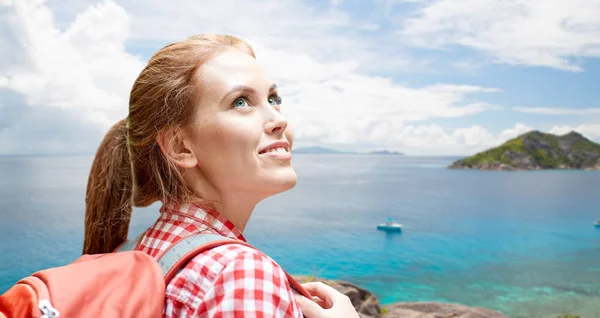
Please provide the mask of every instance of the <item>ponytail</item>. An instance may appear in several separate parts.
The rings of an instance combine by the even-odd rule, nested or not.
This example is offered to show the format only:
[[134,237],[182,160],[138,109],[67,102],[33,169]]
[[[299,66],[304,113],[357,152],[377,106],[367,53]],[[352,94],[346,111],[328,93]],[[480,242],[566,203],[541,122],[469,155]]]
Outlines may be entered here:
[[126,240],[132,211],[132,203],[131,199],[133,186],[132,173],[129,156],[126,120],[121,120],[110,129],[102,141],[95,156],[90,172],[86,192],[86,204],[83,254],[111,253],[119,244]]

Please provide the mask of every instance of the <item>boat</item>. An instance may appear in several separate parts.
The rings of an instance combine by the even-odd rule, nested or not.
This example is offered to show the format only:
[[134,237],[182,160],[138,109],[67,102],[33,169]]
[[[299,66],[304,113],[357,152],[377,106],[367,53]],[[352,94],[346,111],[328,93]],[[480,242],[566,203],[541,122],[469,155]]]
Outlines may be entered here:
[[388,218],[387,222],[386,223],[378,224],[377,227],[378,230],[389,232],[401,232],[402,230],[402,225],[398,223],[393,222],[391,218]]
[[595,223],[595,227],[598,228],[600,228],[600,220],[597,220]]

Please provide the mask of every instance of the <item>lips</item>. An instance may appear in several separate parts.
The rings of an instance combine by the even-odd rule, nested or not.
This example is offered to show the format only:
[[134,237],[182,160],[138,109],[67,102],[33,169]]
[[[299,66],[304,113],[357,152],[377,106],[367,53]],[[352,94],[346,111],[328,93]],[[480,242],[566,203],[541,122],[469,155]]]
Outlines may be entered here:
[[280,142],[276,142],[265,147],[259,151],[259,154],[274,153],[288,153],[289,151],[289,143],[284,141]]

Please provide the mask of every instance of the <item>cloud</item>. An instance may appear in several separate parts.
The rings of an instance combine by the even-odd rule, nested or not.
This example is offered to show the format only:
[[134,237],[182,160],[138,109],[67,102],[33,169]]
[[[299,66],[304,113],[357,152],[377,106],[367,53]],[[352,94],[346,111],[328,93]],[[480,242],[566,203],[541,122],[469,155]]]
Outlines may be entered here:
[[[100,143],[102,136],[102,130],[84,124],[71,113],[61,110],[50,111],[49,109],[33,110],[24,105],[21,110],[23,111],[22,117],[17,121],[12,122],[10,126],[0,130],[0,155],[28,155],[51,154],[93,154]],[[49,117],[57,119],[48,122]]]
[[[492,133],[482,126],[476,125],[469,127],[456,129],[447,132],[439,126],[434,124],[430,125],[412,125],[396,127],[396,130],[388,130],[382,136],[389,133],[387,141],[391,148],[410,154],[423,155],[470,155],[498,146],[511,139],[530,131],[534,130],[534,128],[522,123],[517,123],[511,128],[507,128],[497,133]],[[575,131],[596,142],[600,142],[600,125],[594,124],[588,125],[587,124],[576,126],[554,126],[544,132],[560,135]],[[376,149],[381,146],[371,144],[371,148]]]
[[303,138],[294,144],[297,148],[315,145],[323,145],[343,150],[358,151],[382,149],[382,148],[396,150],[412,155],[470,155],[499,145],[510,139],[532,130],[534,128],[518,122],[515,126],[503,130],[497,133],[493,133],[479,125],[451,130],[447,130],[436,124],[423,125],[388,122],[386,123],[377,123],[372,125],[356,126],[367,138],[359,138],[353,137],[341,142],[337,140],[329,140],[320,136],[316,138]]
[[461,60],[463,61],[452,62],[448,65],[451,67],[461,72],[461,73],[474,75],[479,73],[485,65],[485,62],[476,62],[468,60]]
[[[496,134],[490,132],[484,127],[477,125],[469,127],[456,129],[450,132],[446,132],[443,128],[435,124],[429,125],[411,125],[394,127],[386,131],[381,131],[380,137],[384,138],[387,136],[386,144],[393,149],[399,150],[412,155],[471,155],[489,148],[498,146],[508,140],[533,129],[521,123],[517,123],[514,127],[506,129]],[[382,145],[373,145],[370,147],[376,149],[382,147]]]
[[578,126],[570,126],[566,125],[560,126],[553,126],[549,132],[554,134],[561,135],[566,134],[572,131],[576,131],[583,135],[587,138],[600,142],[600,124],[583,124]]
[[[417,88],[409,87],[395,83],[390,78],[360,75],[356,70],[357,66],[354,61],[340,61],[336,63],[321,63],[306,55],[266,48],[255,43],[258,60],[275,82],[281,83],[284,100],[283,111],[295,128],[297,145],[324,144],[336,145],[337,147],[368,146],[382,147],[397,143],[404,130],[408,129],[409,135],[414,132],[421,134],[422,128],[413,129],[407,123],[438,118],[453,118],[477,114],[498,107],[482,102],[465,102],[466,97],[473,94],[497,93],[499,89],[468,85],[439,84]],[[420,147],[434,147],[425,140],[420,140]]]
[[0,88],[5,88],[24,96],[28,106],[36,108],[47,108],[68,112],[79,118],[82,123],[93,124],[105,129],[127,114],[127,103],[129,90],[135,78],[144,65],[141,60],[125,51],[125,41],[128,36],[129,18],[126,12],[112,1],[105,1],[89,8],[78,16],[68,29],[61,31],[55,27],[52,12],[39,0],[17,1],[9,8],[12,12],[11,29],[22,44],[16,49],[23,51],[27,61],[15,65],[0,73]]
[[338,133],[345,124],[369,121],[377,121],[383,118],[399,122],[408,121],[424,120],[436,117],[457,117],[475,114],[493,107],[482,102],[464,102],[464,97],[469,94],[498,92],[498,89],[464,85],[436,85],[419,88],[412,88],[395,83],[389,78],[360,75],[356,70],[356,63],[351,61],[334,63],[319,63],[307,55],[290,53],[286,51],[270,49],[255,45],[258,59],[268,74],[277,82],[283,83],[284,105],[286,113],[295,118],[309,122],[313,125],[323,127],[323,131],[332,130]]
[[27,105],[23,97],[5,90],[0,90],[3,102],[0,106],[0,155],[20,155],[43,154],[87,154],[94,153],[102,138],[103,132],[99,127],[83,123],[79,117],[71,111],[46,107],[34,107]]
[[[175,15],[155,1],[132,15],[127,9],[108,0],[92,5],[75,15],[70,23],[56,21],[52,10],[41,0],[8,2],[4,0],[2,10],[2,45],[11,49],[0,51],[0,95],[2,102],[0,112],[0,153],[60,152],[93,152],[104,132],[115,122],[126,116],[129,90],[146,61],[125,49],[133,45],[148,45],[154,51],[172,37],[182,38],[193,33],[188,24],[200,14],[216,19],[228,12],[209,7],[201,13],[192,12],[166,27],[161,19]],[[300,41],[290,46],[284,40],[288,31],[293,38],[302,20],[315,11],[291,0],[290,23],[273,32],[243,19],[219,28],[210,26],[215,33],[235,33],[227,30],[247,27],[248,38],[255,49],[259,62],[281,88],[284,99],[283,111],[295,128],[298,145],[323,144],[344,147],[394,148],[412,154],[468,154],[496,145],[533,128],[520,123],[499,133],[492,133],[479,124],[446,132],[440,125],[419,123],[440,118],[458,118],[501,108],[477,99],[480,95],[501,93],[500,89],[475,85],[438,84],[414,87],[399,83],[387,77],[367,75],[361,71],[362,60],[346,54],[330,60],[330,52],[319,50],[319,41],[325,41],[337,26],[346,23],[343,14],[327,12],[318,16],[305,42]],[[267,15],[282,12],[277,1],[270,5],[240,8]],[[514,111],[544,113],[568,113],[574,111],[562,109],[534,108],[529,109],[515,108]],[[138,24],[131,21],[143,21],[154,14],[158,8],[166,10],[154,26],[148,21]],[[597,131],[595,126],[581,126],[586,131]],[[331,33],[314,35],[317,29]],[[582,113],[597,113],[590,108]],[[340,43],[352,42],[339,37]],[[318,43],[309,43],[311,39],[319,39]],[[226,8],[234,2],[223,2]],[[159,37],[151,37],[155,30]]]
[[[55,127],[78,134],[83,126],[89,129],[90,134],[97,130],[105,131],[116,121],[126,116],[129,91],[135,78],[146,62],[126,50],[126,46],[132,37],[132,17],[124,8],[108,0],[89,7],[76,16],[75,20],[62,29],[58,28],[51,10],[41,0],[27,2],[16,2],[8,7],[11,15],[10,30],[23,45],[18,46],[26,60],[0,72],[0,87],[23,96],[26,106],[23,111],[44,114],[48,127]],[[343,143],[363,142],[373,144],[386,140],[379,137],[389,131],[395,132],[399,129],[409,129],[411,134],[423,135],[422,128],[407,128],[407,123],[435,118],[452,118],[476,114],[496,107],[474,99],[475,94],[496,93],[499,89],[468,85],[439,84],[421,87],[410,87],[396,83],[389,78],[362,75],[359,69],[360,62],[354,59],[339,58],[335,61],[329,61],[294,48],[275,46],[273,41],[251,39],[259,61],[271,77],[280,85],[284,99],[284,112],[295,126],[298,140]],[[153,26],[145,24],[148,29],[143,31],[148,38],[155,31],[166,36],[176,31],[178,26],[185,30],[193,15],[170,21],[170,31],[164,30],[160,20]],[[24,127],[18,129],[31,130],[31,134],[22,133],[21,144],[25,145],[42,127]],[[328,17],[315,20],[317,25],[327,25],[339,23]],[[246,8],[250,10],[269,12],[268,7]],[[155,9],[150,5],[141,10],[145,14]],[[225,33],[230,27],[224,27],[217,33]],[[273,10],[279,10],[279,5],[273,2]],[[6,140],[8,130],[0,131]],[[55,144],[56,149],[61,151],[65,148]],[[94,150],[97,144],[93,143],[88,147]],[[43,126],[44,122],[38,119],[36,123]],[[296,29],[290,26],[287,30],[291,32]],[[10,140],[18,135],[10,134]],[[425,143],[421,147],[431,147]]]
[[600,1],[578,0],[571,1],[557,0],[530,1],[476,0],[433,0],[422,3],[414,14],[403,22],[403,27],[399,33],[405,42],[413,45],[437,49],[445,48],[451,45],[459,45],[489,53],[496,61],[504,63],[549,67],[569,71],[582,71],[581,66],[577,64],[578,58],[593,57],[600,57]]
[[513,108],[511,109],[518,112],[534,114],[555,115],[589,115],[600,114],[600,107],[598,108],[547,108],[540,107],[536,108]]
[[506,129],[501,132],[498,137],[499,140],[503,140],[503,142],[516,137],[523,134],[533,130],[533,127],[531,127],[521,123],[517,123],[513,128]]
[[[285,48],[288,52],[306,54],[322,62],[334,62],[340,60],[355,60],[360,71],[371,72],[419,72],[428,67],[428,61],[416,56],[412,56],[407,49],[390,40],[391,31],[365,32],[364,27],[373,29],[380,19],[355,22],[350,13],[343,10],[343,6],[311,3],[303,0],[273,0],[251,1],[230,0],[210,1],[180,0],[177,6],[161,0],[148,0],[142,3],[136,0],[126,0],[118,2],[131,16],[131,47],[142,50],[154,50],[159,46],[199,33],[219,33],[234,34],[245,39],[254,41],[275,49]],[[53,9],[65,16],[75,16],[77,12],[72,11],[80,7],[82,2],[90,2],[96,0],[63,0],[51,3]]]
[[362,30],[369,31],[375,31],[379,30],[380,26],[377,24],[364,24],[360,27]]

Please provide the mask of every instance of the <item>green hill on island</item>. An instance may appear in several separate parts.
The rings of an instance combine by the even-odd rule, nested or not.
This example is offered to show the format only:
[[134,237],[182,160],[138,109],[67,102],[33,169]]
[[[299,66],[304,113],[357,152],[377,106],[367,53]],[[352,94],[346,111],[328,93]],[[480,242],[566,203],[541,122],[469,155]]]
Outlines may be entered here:
[[575,131],[559,136],[538,131],[531,131],[510,140],[499,146],[456,161],[448,167],[452,169],[506,170],[531,170],[554,169],[575,169],[600,170],[600,144],[591,141]]

